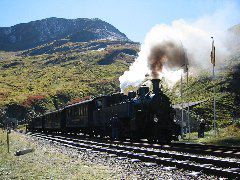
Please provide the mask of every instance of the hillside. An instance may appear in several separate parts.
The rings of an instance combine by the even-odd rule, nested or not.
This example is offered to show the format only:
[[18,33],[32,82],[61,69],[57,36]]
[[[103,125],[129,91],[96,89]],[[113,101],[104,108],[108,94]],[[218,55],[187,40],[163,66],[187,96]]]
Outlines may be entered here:
[[24,50],[32,48],[51,42],[55,40],[66,39],[70,42],[86,42],[92,40],[106,39],[110,40],[114,40],[129,41],[125,34],[121,33],[120,31],[110,24],[97,18],[91,19],[83,18],[73,19],[55,18],[50,18],[34,21],[27,23],[23,23],[15,25],[11,27],[0,27],[0,50],[9,51],[15,51]]
[[[126,42],[102,40],[103,41],[95,41],[80,43],[72,43],[64,45],[65,51],[57,51],[62,47],[49,48],[53,43],[47,44],[41,47],[23,52],[16,53],[18,54],[2,52],[0,55],[0,67],[1,71],[0,76],[0,105],[6,107],[7,114],[12,117],[24,118],[29,110],[33,110],[38,113],[57,109],[73,101],[78,101],[82,98],[102,94],[106,94],[119,91],[119,84],[118,77],[128,68],[129,64],[133,62],[138,50],[138,44]],[[46,54],[41,51],[42,47],[48,47],[50,52]],[[100,48],[93,48],[95,47],[102,47]]]
[[[234,121],[239,121],[240,117],[240,53],[240,48],[239,41],[234,42],[238,42],[234,47],[232,55],[227,59],[226,59],[224,64],[216,66],[216,117],[218,125],[224,127],[230,124]],[[213,87],[214,87],[212,74],[212,70],[202,70],[200,74],[190,76],[189,81],[189,88],[186,87],[186,78],[183,90],[184,102],[190,101],[191,102],[200,101],[204,101],[204,102],[192,108],[191,109],[191,115],[195,120],[205,119],[209,125],[210,129],[213,122]],[[180,82],[178,82],[173,88],[171,92],[167,92],[171,98],[173,102],[177,104],[181,102],[180,93],[179,91],[180,87]],[[238,32],[237,30],[240,26],[238,25],[230,29],[233,31]],[[239,38],[240,34],[236,33],[236,37]]]
[[76,102],[96,95],[112,93],[120,90],[118,78],[129,66],[134,60],[137,55],[139,44],[131,41],[122,33],[116,28],[110,24],[99,19],[89,19],[83,18],[73,19],[51,18],[24,23],[9,27],[0,28],[0,119],[5,117],[16,118],[20,120],[25,119],[37,113],[41,113],[58,109],[70,103]]

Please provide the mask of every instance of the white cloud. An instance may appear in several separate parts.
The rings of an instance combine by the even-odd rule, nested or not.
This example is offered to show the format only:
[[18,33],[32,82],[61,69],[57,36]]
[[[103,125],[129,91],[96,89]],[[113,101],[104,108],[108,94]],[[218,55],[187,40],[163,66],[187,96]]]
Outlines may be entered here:
[[[145,40],[141,47],[141,51],[139,53],[137,58],[130,68],[119,79],[121,84],[120,85],[122,90],[131,85],[136,86],[140,84],[144,79],[146,73],[150,74],[150,70],[148,67],[148,57],[150,53],[151,48],[166,41],[170,41],[181,42],[184,48],[186,49],[189,60],[190,67],[193,68],[197,66],[199,68],[207,69],[211,67],[210,59],[211,45],[211,36],[214,36],[216,49],[216,57],[217,65],[220,65],[224,60],[230,54],[229,50],[227,46],[227,42],[231,42],[231,36],[229,36],[227,29],[234,23],[240,20],[240,14],[238,9],[231,3],[223,9],[218,10],[210,16],[205,16],[196,20],[192,22],[188,22],[182,19],[176,20],[171,23],[171,25],[162,24],[156,25],[146,34]],[[180,71],[178,71],[165,67],[161,74],[167,81],[171,85],[180,79]]]

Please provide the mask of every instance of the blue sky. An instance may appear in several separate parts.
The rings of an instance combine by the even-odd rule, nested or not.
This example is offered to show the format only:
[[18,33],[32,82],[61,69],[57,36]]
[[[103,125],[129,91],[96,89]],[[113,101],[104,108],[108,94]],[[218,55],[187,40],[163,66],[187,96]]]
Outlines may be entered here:
[[[207,16],[213,14],[216,10],[224,8],[227,4],[232,3],[240,9],[240,0],[165,0],[0,0],[0,27],[11,26],[23,22],[27,22],[39,19],[50,17],[75,18],[99,18],[108,22],[116,27],[134,41],[142,42],[147,32],[156,24],[164,23],[169,25],[173,20],[184,19],[188,21],[193,21],[203,16]],[[231,22],[234,23],[240,23],[240,19],[239,22]]]

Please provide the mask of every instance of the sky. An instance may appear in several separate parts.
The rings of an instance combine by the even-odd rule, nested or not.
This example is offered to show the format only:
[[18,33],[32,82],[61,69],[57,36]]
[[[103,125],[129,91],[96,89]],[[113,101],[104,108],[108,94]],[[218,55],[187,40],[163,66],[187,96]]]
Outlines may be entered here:
[[[200,17],[209,16],[214,13],[219,9],[222,9],[230,3],[240,10],[240,0],[0,0],[0,27],[8,27],[20,23],[25,23],[27,22],[51,17],[68,18],[72,19],[77,18],[99,18],[113,25],[128,36],[132,40],[138,42],[143,42],[146,34],[155,24],[171,24],[172,21],[182,19],[189,21],[194,21]],[[229,22],[229,26],[240,23],[240,20],[235,19]]]

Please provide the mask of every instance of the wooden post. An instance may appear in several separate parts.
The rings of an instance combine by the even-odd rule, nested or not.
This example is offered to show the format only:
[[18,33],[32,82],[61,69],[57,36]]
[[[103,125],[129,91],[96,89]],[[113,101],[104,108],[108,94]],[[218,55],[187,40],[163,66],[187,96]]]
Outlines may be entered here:
[[[191,131],[190,122],[189,111],[190,113],[189,104],[189,97],[187,100],[187,107],[188,105],[187,112],[187,116],[188,126],[188,130],[189,136],[188,137],[188,141],[190,141],[190,135]],[[187,67],[187,89],[189,94],[189,90],[188,87],[189,89],[188,84],[188,74],[189,76],[188,72],[189,74],[188,69]]]
[[7,129],[7,149],[8,153],[10,153],[9,148],[9,137],[10,129]]

